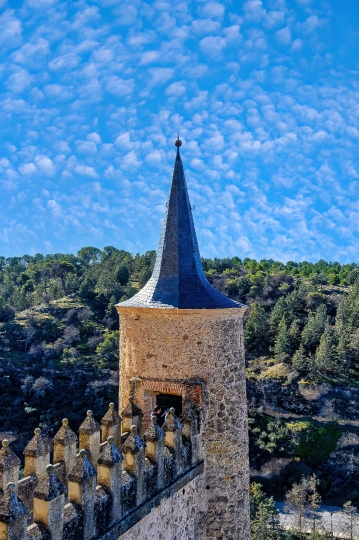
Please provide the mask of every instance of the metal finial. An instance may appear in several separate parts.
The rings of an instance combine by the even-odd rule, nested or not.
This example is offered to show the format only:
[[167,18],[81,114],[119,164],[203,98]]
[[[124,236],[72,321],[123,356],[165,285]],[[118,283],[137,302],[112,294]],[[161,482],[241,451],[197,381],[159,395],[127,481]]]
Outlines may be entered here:
[[178,133],[178,137],[176,141],[175,140],[175,145],[179,150],[179,148],[182,144],[182,142],[179,138],[179,131]]

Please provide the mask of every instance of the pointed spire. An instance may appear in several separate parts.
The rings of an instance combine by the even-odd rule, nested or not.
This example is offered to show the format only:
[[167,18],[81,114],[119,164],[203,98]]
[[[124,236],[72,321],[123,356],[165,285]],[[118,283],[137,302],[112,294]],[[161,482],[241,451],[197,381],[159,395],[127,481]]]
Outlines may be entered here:
[[178,137],[175,143],[177,149],[171,186],[163,224],[162,232],[153,273],[149,281],[143,289],[132,298],[118,305],[123,307],[198,309],[238,308],[242,307],[242,305],[230,299],[212,287],[206,278],[202,266],[185,178],[183,166],[179,149],[182,143]]

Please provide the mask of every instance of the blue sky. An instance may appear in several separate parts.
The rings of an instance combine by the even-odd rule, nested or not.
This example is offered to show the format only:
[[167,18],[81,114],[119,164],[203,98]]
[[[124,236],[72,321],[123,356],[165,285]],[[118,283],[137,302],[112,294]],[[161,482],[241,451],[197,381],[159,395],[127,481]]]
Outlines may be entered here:
[[101,247],[111,245],[137,253],[157,247],[175,153],[174,142],[178,129],[183,142],[182,153],[202,256],[232,256],[294,260],[319,260],[358,261],[359,255],[359,4],[353,0],[341,1],[301,0],[165,1],[81,0],[77,2],[50,0],[0,0],[0,173],[1,195],[0,254],[8,256],[41,253],[74,252],[86,245]]

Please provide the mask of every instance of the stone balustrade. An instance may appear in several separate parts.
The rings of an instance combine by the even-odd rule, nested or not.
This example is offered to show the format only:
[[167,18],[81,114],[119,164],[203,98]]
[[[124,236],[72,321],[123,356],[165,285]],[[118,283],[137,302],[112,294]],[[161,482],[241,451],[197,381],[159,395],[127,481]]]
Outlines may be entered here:
[[[65,418],[53,441],[53,451],[39,429],[35,430],[34,436],[25,449],[25,477],[19,481],[20,460],[11,449],[7,440],[3,440],[0,452],[0,536],[2,540],[86,540],[99,539],[114,540],[141,519],[163,500],[203,471],[203,463],[200,459],[196,416],[189,406],[185,407],[180,421],[172,408],[162,429],[154,416],[141,439],[139,432],[143,413],[131,400],[123,413],[123,430],[121,434],[121,418],[111,402],[109,410],[99,424],[90,410],[79,429],[79,441]],[[53,454],[53,465],[49,462]]]

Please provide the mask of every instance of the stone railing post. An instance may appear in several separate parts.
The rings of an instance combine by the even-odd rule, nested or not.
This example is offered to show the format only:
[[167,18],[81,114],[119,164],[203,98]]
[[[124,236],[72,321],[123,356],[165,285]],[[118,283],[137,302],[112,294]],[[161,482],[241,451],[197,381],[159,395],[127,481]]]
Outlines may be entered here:
[[2,447],[0,451],[0,488],[4,494],[8,483],[13,483],[16,489],[18,484],[19,474],[20,459],[16,455],[9,446],[9,442],[6,438],[2,442]]
[[197,419],[196,414],[190,405],[185,405],[181,414],[180,419],[182,423],[182,433],[183,437],[190,441],[190,461],[191,465],[196,464],[200,459],[200,443],[199,439]]
[[144,438],[146,445],[145,456],[156,464],[157,490],[159,490],[163,487],[165,483],[164,460],[164,441],[166,436],[164,432],[158,424],[156,416],[152,416],[150,425],[144,434]]
[[68,424],[68,419],[62,419],[62,425],[56,434],[53,440],[54,446],[54,464],[60,463],[64,463],[64,468],[62,482],[66,483],[68,474],[73,467],[76,461],[76,451],[77,437]]
[[110,436],[114,437],[114,443],[119,449],[121,446],[121,418],[115,409],[115,403],[109,403],[109,409],[102,419],[101,421],[102,431],[102,442],[107,441]]
[[122,431],[123,433],[131,431],[131,426],[136,425],[138,432],[140,432],[141,424],[141,418],[143,417],[143,413],[141,409],[134,403],[132,395],[131,397],[130,395],[128,405],[124,408],[121,414],[122,420]]
[[175,410],[172,406],[166,421],[164,423],[162,428],[166,435],[165,443],[174,450],[175,462],[175,474],[177,475],[181,472],[183,468],[182,461],[182,427],[181,423],[178,418],[175,414]]
[[110,492],[112,497],[111,506],[111,516],[109,525],[113,523],[121,517],[122,511],[121,491],[122,485],[122,463],[124,459],[122,453],[120,452],[115,444],[115,440],[113,436],[109,436],[107,442],[102,447],[98,461],[98,484],[106,487]]
[[133,474],[136,478],[136,501],[138,505],[143,501],[145,494],[144,478],[145,462],[145,444],[138,434],[137,426],[133,425],[131,428],[130,434],[127,438],[122,447],[122,452],[124,456],[124,469]]
[[26,507],[16,494],[15,489],[15,483],[9,483],[6,488],[4,494],[0,500],[0,540],[27,540],[27,517],[28,511]]
[[25,471],[24,469],[25,476],[37,476],[38,481],[46,475],[46,468],[50,461],[50,447],[46,440],[41,435],[41,430],[37,427],[34,431],[34,436],[24,450],[25,460]]
[[86,418],[79,428],[79,447],[88,451],[89,453],[89,458],[93,467],[96,467],[100,451],[100,426],[94,418],[91,410],[88,410]]
[[66,489],[65,485],[58,480],[54,473],[54,466],[50,464],[46,469],[47,475],[39,483],[34,492],[34,522],[38,524],[42,524],[48,533],[51,540],[63,540],[64,510]]
[[79,455],[73,468],[68,475],[68,499],[70,503],[74,503],[81,507],[83,516],[83,534],[80,540],[90,540],[96,537],[95,502],[97,476],[97,472],[87,457],[88,453],[85,449],[81,449]]

